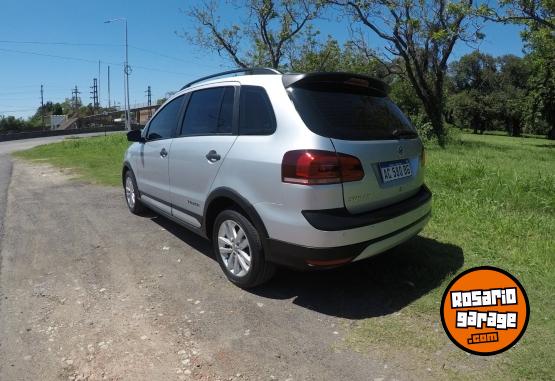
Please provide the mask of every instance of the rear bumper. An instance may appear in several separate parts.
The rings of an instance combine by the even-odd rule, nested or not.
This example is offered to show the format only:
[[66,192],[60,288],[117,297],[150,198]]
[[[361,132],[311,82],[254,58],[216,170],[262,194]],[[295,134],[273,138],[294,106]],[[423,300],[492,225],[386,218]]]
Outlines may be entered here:
[[319,230],[330,231],[341,231],[380,223],[401,216],[426,204],[431,200],[432,194],[424,184],[417,193],[411,197],[395,204],[365,213],[352,214],[345,208],[321,210],[305,210],[302,213],[311,226]]
[[295,244],[273,239],[268,239],[268,248],[267,259],[271,262],[288,267],[300,269],[304,269],[314,267],[319,267],[326,268],[335,267],[359,260],[364,259],[387,250],[405,241],[418,234],[427,223],[431,217],[431,213],[429,210],[425,215],[405,226],[376,238],[353,244],[334,247],[311,247]]
[[[339,209],[305,210],[296,208],[297,201],[278,203],[258,203],[253,205],[264,224],[269,238],[302,246],[326,249],[327,248],[346,246],[362,243],[381,237],[407,226],[423,217],[430,212],[432,204],[429,189],[422,187],[415,191],[413,196],[396,204],[389,205],[387,209],[381,209],[352,215]],[[310,204],[309,200],[302,199],[302,203]],[[310,213],[311,217],[307,218]]]

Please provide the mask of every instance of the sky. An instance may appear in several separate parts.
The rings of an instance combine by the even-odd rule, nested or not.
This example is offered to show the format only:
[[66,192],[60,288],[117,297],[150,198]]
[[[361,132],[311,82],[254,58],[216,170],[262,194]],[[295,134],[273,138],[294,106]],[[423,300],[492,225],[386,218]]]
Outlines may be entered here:
[[[110,65],[110,102],[123,105],[124,22],[105,24],[105,20],[125,17],[128,23],[129,63],[133,70],[130,76],[130,105],[147,103],[146,88],[151,85],[153,101],[164,96],[166,92],[178,90],[186,83],[198,77],[233,68],[233,64],[226,58],[192,45],[180,35],[184,32],[194,32],[195,25],[185,12],[197,1],[173,0],[151,1],[136,0],[132,1],[114,0],[74,1],[0,0],[0,115],[13,115],[26,118],[34,114],[40,103],[40,86],[44,85],[44,101],[61,102],[71,97],[72,89],[77,86],[84,104],[91,102],[90,94],[93,78],[99,78],[99,98],[102,106],[108,106],[108,91],[107,72]],[[484,29],[487,38],[477,47],[482,51],[494,55],[512,54],[523,55],[519,27],[488,23]],[[341,42],[350,38],[345,22],[332,18],[315,23],[323,36],[329,35]],[[224,6],[221,16],[222,22],[232,22],[242,17],[236,11]],[[453,53],[453,60],[477,48],[458,43]],[[369,45],[376,47],[383,46],[379,39],[369,34]]]

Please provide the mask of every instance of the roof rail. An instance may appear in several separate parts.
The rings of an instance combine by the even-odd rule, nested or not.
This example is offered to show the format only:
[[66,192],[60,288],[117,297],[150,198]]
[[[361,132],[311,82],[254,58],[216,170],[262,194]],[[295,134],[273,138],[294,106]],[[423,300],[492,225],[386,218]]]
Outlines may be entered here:
[[283,74],[279,70],[271,68],[261,67],[255,67],[253,68],[245,68],[226,71],[219,73],[203,77],[193,81],[187,84],[181,88],[181,90],[185,89],[197,83],[210,79],[223,76],[232,74],[243,73],[251,75],[268,74]]

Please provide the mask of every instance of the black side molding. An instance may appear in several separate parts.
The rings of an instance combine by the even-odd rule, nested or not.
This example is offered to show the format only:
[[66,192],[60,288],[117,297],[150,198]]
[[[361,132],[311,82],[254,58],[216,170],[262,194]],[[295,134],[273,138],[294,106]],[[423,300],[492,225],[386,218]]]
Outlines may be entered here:
[[318,210],[306,210],[301,212],[306,219],[314,228],[325,231],[337,231],[350,229],[379,223],[399,216],[407,213],[415,209],[428,202],[433,197],[430,191],[424,184],[417,194],[396,204],[391,205],[365,213],[356,214],[352,214],[345,208]]
[[177,210],[194,218],[200,222],[202,222],[203,218],[203,217],[197,214],[180,207],[164,200],[144,192],[140,192],[141,197],[143,195],[169,207]]

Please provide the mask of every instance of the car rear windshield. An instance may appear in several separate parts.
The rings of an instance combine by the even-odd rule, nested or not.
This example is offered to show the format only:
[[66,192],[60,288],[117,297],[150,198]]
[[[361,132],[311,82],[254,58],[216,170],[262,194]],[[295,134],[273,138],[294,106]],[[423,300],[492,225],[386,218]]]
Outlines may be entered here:
[[325,86],[295,87],[288,89],[289,95],[301,117],[309,129],[315,133],[326,137],[345,140],[367,140],[413,138],[417,137],[416,131],[410,122],[390,99],[382,94],[368,89],[360,90],[353,86],[334,86],[329,84]]

